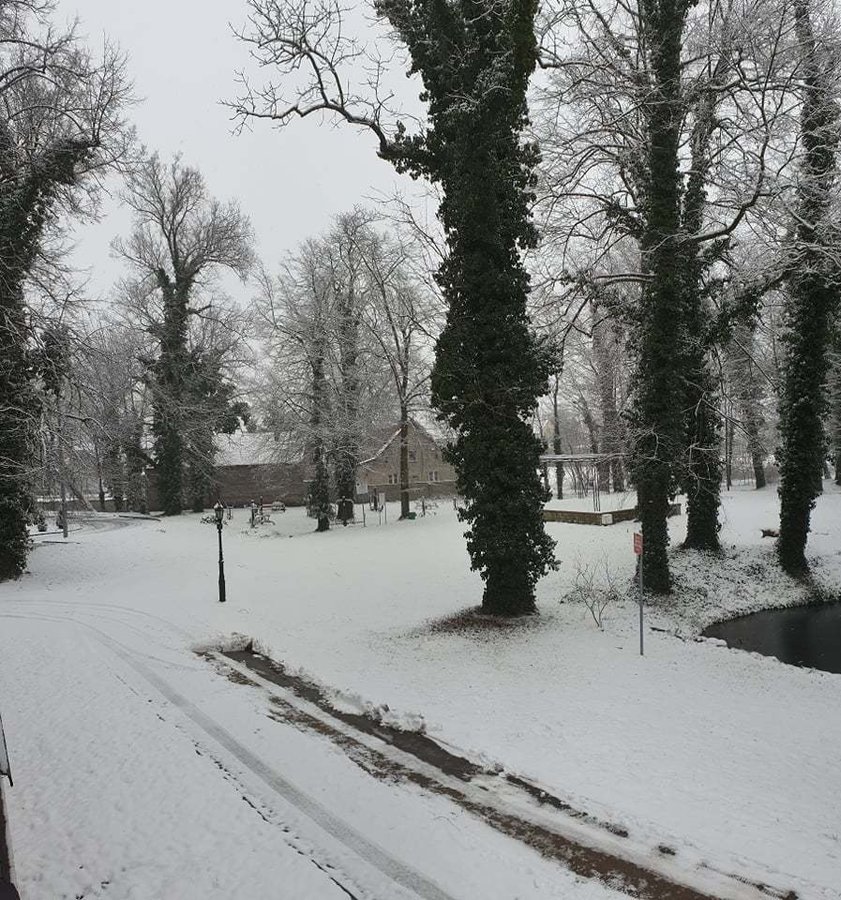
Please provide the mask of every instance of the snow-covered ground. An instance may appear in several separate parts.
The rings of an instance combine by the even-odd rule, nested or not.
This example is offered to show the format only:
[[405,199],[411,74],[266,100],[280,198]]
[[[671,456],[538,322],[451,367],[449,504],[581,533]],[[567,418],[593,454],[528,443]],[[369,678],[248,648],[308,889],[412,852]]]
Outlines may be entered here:
[[[554,509],[584,511],[594,511],[594,502],[592,493],[580,496],[574,492],[569,492],[562,500],[554,497],[546,503],[546,509]],[[621,509],[633,509],[636,505],[636,493],[632,491],[613,493],[600,493],[597,499],[599,511],[606,512]]]
[[[348,706],[388,706],[388,718],[415,727],[479,760],[538,781],[577,808],[625,828],[636,846],[676,850],[675,864],[719,870],[807,898],[841,898],[841,768],[841,676],[788,667],[775,660],[689,639],[715,617],[805,596],[772,569],[772,541],[761,541],[759,528],[776,526],[776,493],[741,490],[725,496],[724,540],[729,556],[718,582],[697,555],[678,554],[676,569],[693,607],[649,609],[645,656],[638,657],[637,610],[631,600],[608,607],[601,632],[581,605],[561,602],[582,569],[608,567],[617,584],[627,585],[633,571],[632,524],[601,528],[551,523],[562,567],[539,584],[541,616],[503,628],[454,631],[434,623],[480,602],[482,584],[469,568],[460,525],[447,505],[421,520],[352,527],[317,536],[300,509],[274,515],[275,524],[249,530],[242,510],[225,532],[228,603],[216,601],[216,533],[193,516],[73,532],[69,542],[40,545],[22,581],[0,586],[0,700],[16,783],[6,794],[17,874],[26,900],[72,897],[139,898],[346,897],[329,876],[360,897],[606,898],[617,894],[593,881],[582,881],[438,797],[370,778],[327,741],[268,719],[260,693],[223,678],[191,649],[244,633],[292,670],[300,669]],[[815,512],[811,545],[822,580],[841,585],[841,492],[829,485]],[[295,790],[318,808],[306,816]],[[683,518],[672,520],[673,538],[682,538]]]

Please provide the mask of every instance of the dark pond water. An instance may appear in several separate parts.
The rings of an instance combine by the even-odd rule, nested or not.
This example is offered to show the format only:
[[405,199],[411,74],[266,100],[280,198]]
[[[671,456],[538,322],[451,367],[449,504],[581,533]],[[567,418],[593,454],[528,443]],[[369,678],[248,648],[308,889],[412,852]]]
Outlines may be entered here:
[[841,601],[784,609],[763,611],[711,626],[703,632],[704,636],[722,639],[731,647],[773,656],[786,663],[841,674]]

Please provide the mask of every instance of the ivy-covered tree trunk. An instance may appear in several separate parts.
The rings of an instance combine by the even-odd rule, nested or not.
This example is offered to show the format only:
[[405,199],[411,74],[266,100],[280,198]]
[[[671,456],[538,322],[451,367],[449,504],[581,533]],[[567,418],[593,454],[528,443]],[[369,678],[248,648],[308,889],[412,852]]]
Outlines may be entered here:
[[837,315],[833,329],[832,350],[830,357],[829,398],[829,417],[830,457],[834,471],[833,475],[835,484],[841,485],[841,320]]
[[438,340],[432,379],[432,401],[456,435],[445,456],[456,468],[458,489],[465,502],[460,517],[470,525],[466,534],[472,567],[484,578],[483,612],[513,617],[535,611],[535,583],[554,563],[553,543],[543,529],[542,508],[547,496],[539,476],[541,444],[530,423],[539,396],[546,393],[549,359],[537,344],[525,310],[529,285],[519,251],[537,242],[529,214],[537,152],[520,141],[527,114],[526,89],[536,63],[535,0],[513,0],[505,3],[469,2],[460,5],[381,0],[377,8],[387,17],[409,49],[415,70],[422,76],[429,105],[429,127],[422,142],[407,139],[398,146],[398,165],[442,184],[444,198],[439,209],[450,252],[437,276],[448,304],[446,324]]
[[145,468],[149,461],[142,449],[142,441],[143,427],[141,422],[135,422],[129,429],[122,447],[125,463],[124,469],[125,475],[125,504],[127,509],[138,512],[148,513],[148,506],[146,492],[146,481]]
[[[722,459],[719,381],[711,366],[708,314],[703,297],[702,270],[695,244],[688,241],[684,246],[685,261],[681,268],[684,279],[683,314],[684,322],[680,356],[685,408],[685,454],[682,461],[681,482],[687,498],[687,533],[684,546],[707,552],[720,552],[719,519],[721,485],[723,465]],[[697,235],[702,227],[702,213],[705,202],[702,169],[698,163],[690,176],[684,204],[684,230],[689,235]]]
[[35,460],[33,429],[38,416],[38,402],[32,386],[34,371],[29,349],[30,330],[24,302],[24,283],[35,261],[46,220],[60,184],[71,185],[75,180],[76,165],[89,153],[89,145],[68,140],[45,152],[24,171],[16,170],[17,160],[8,146],[0,158],[3,177],[0,181],[0,581],[20,576],[25,569],[29,544],[27,525],[31,504],[31,478]]
[[[694,123],[690,141],[691,167],[683,200],[682,222],[684,263],[681,267],[684,283],[682,310],[683,324],[680,365],[684,380],[685,438],[686,453],[682,462],[681,481],[687,497],[687,534],[684,546],[708,552],[720,552],[719,519],[722,466],[720,394],[720,379],[713,370],[711,353],[714,342],[712,314],[706,294],[704,275],[713,258],[709,252],[703,261],[696,240],[703,230],[707,198],[706,184],[708,175],[710,145],[717,123],[716,111],[717,93],[709,89],[694,105]],[[721,80],[728,69],[726,47],[711,78]]]
[[804,573],[808,567],[805,555],[811,512],[820,489],[826,448],[823,417],[826,408],[825,385],[828,371],[831,330],[839,302],[838,276],[826,251],[832,239],[834,190],[836,182],[836,153],[839,141],[839,110],[834,98],[835,86],[830,74],[824,70],[824,52],[815,40],[809,0],[794,0],[795,23],[805,72],[801,113],[801,136],[804,152],[801,170],[796,258],[789,283],[780,404],[780,533],[777,548],[782,567],[791,574]]
[[687,434],[687,456],[685,461],[684,488],[687,498],[687,533],[684,546],[709,552],[720,552],[719,529],[719,516],[722,472],[721,431],[722,420],[718,408],[717,381],[710,369],[706,353],[699,348],[696,358],[689,361],[693,378],[686,385],[686,401],[688,409]]
[[338,515],[342,522],[353,522],[357,472],[359,461],[359,440],[357,430],[359,426],[360,379],[358,370],[359,352],[359,306],[352,278],[351,283],[341,288],[337,300],[339,367],[341,397],[338,405],[342,420],[334,455],[334,466],[339,505]]
[[674,487],[674,470],[683,448],[684,389],[680,372],[684,286],[682,267],[686,258],[680,243],[681,213],[681,187],[678,164],[683,105],[680,86],[682,37],[689,0],[641,0],[642,28],[650,51],[652,88],[646,105],[647,137],[646,183],[644,200],[644,230],[641,241],[642,265],[649,279],[643,289],[636,340],[638,357],[635,390],[634,431],[634,477],[643,536],[646,587],[654,593],[669,593],[671,584],[667,551],[669,542],[667,518]]
[[188,354],[187,348],[189,285],[172,281],[161,269],[158,274],[158,285],[162,292],[164,304],[164,313],[160,331],[160,345],[159,356],[154,365],[153,405],[154,409],[153,425],[159,498],[164,515],[179,515],[183,510],[184,497],[185,429],[184,407]]
[[186,483],[192,511],[198,513],[203,512],[206,503],[210,497],[213,484],[213,464],[214,446],[212,424],[214,419],[210,418],[207,426],[195,424],[190,435],[187,452]]
[[2,413],[0,420],[0,581],[20,576],[25,569],[29,542],[27,527],[29,509],[31,505],[30,480],[33,462],[32,415],[38,406],[31,385],[31,369],[27,348],[27,329],[21,291],[8,290],[4,277],[0,282],[0,409]]

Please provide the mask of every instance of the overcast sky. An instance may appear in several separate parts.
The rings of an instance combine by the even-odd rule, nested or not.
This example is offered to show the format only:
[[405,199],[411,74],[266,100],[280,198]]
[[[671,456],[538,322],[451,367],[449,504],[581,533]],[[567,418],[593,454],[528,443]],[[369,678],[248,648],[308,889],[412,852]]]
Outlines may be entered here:
[[[398,185],[411,191],[411,183],[376,156],[374,138],[349,127],[320,126],[313,120],[299,121],[280,131],[258,121],[253,132],[233,135],[229,112],[218,101],[236,96],[235,72],[247,60],[245,48],[230,34],[229,23],[242,24],[246,10],[244,0],[59,0],[59,16],[80,19],[80,32],[96,47],[105,34],[129,54],[129,71],[141,101],[130,113],[142,142],[166,156],[180,151],[185,163],[197,166],[204,174],[211,192],[222,199],[237,198],[253,223],[262,260],[273,270],[284,253],[327,226],[331,217],[379,191],[388,192]],[[124,270],[120,262],[110,257],[109,242],[114,235],[127,233],[131,220],[116,198],[105,204],[101,223],[78,231],[75,264],[91,269],[91,292],[102,296]],[[251,293],[244,288],[236,289],[243,300]]]

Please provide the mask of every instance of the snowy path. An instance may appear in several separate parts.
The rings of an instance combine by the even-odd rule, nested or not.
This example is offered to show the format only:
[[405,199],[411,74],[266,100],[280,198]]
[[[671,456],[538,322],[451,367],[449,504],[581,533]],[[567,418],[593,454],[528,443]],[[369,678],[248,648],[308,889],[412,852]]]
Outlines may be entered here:
[[7,793],[17,874],[24,900],[91,897],[172,900],[199,898],[356,898],[451,900],[474,898],[578,897],[602,900],[618,895],[597,885],[579,881],[437,798],[372,780],[322,740],[269,719],[248,694],[215,673],[189,650],[187,632],[156,614],[95,601],[31,600],[0,605],[0,690],[7,727],[15,743],[16,787]]

